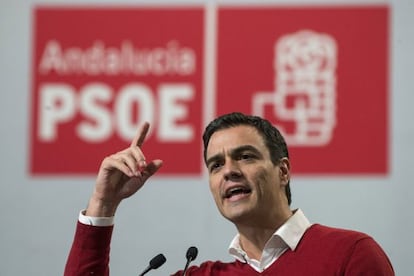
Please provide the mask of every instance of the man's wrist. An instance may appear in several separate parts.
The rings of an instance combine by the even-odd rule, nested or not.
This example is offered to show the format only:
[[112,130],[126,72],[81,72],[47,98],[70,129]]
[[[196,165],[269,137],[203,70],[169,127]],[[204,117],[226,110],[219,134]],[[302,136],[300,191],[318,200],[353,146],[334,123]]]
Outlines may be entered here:
[[97,226],[112,226],[114,223],[114,216],[108,217],[98,217],[90,216],[86,215],[86,210],[82,210],[79,214],[79,219],[78,217],[79,222],[86,225]]
[[86,216],[95,217],[113,217],[115,214],[117,207],[119,203],[118,203],[111,201],[105,201],[97,199],[93,197],[90,198],[88,206],[85,214]]

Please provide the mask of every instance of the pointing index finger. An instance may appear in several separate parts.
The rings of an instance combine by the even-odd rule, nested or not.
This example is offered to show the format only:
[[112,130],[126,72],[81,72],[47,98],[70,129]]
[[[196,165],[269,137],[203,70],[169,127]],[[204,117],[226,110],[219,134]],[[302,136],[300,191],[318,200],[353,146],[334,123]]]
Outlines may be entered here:
[[139,129],[131,144],[131,146],[136,146],[141,147],[144,141],[149,129],[149,123],[147,122],[145,122]]

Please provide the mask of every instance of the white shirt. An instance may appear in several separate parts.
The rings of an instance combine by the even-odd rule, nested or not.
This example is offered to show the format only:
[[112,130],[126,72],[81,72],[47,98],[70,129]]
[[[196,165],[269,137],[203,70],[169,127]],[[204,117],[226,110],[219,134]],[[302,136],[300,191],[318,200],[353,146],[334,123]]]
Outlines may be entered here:
[[[295,249],[305,232],[311,225],[311,224],[300,209],[296,209],[294,213],[282,226],[278,228],[266,244],[262,254],[261,261],[249,258],[244,250],[241,248],[239,240],[239,234],[236,235],[230,244],[229,249],[229,254],[240,261],[248,264],[257,271],[261,272],[271,265],[273,263],[288,249],[295,250]],[[79,222],[87,225],[100,226],[109,226],[114,224],[114,217],[91,217],[85,215],[85,210],[82,210],[79,214]]]
[[282,226],[278,228],[272,236],[267,242],[262,253],[261,260],[250,259],[240,245],[239,234],[236,235],[230,244],[229,249],[229,254],[240,261],[248,264],[257,271],[261,272],[267,268],[272,264],[288,249],[295,250],[295,249],[305,232],[311,225],[311,224],[300,209],[296,209],[294,213]]

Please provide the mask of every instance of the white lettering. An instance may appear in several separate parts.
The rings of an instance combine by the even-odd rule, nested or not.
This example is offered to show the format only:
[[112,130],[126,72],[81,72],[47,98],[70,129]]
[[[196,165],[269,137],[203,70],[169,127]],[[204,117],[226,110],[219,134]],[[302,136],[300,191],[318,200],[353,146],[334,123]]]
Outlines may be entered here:
[[[154,120],[155,109],[155,105],[151,90],[150,88],[142,84],[129,84],[122,88],[115,104],[115,113],[119,134],[124,140],[132,140],[136,133],[138,126],[147,121],[152,124]],[[139,113],[135,121],[133,117],[133,112],[134,104],[139,112]]]
[[112,98],[112,91],[110,87],[106,85],[97,83],[87,85],[80,90],[80,95],[81,99],[79,103],[80,111],[86,118],[90,118],[93,122],[87,121],[83,121],[78,125],[77,130],[78,135],[85,140],[91,142],[100,142],[109,138],[112,133],[112,119],[111,114],[104,105],[99,105],[99,102],[104,103],[108,103]]
[[56,139],[57,135],[57,128],[58,124],[70,121],[74,117],[76,108],[75,103],[75,95],[72,87],[64,84],[45,84],[40,87],[40,98],[39,100],[40,104],[38,112],[39,112],[39,120],[38,135],[40,140],[45,141],[52,141]]
[[123,41],[119,47],[108,47],[101,41],[95,41],[91,46],[84,49],[77,47],[71,47],[63,48],[58,40],[51,40],[46,43],[39,65],[39,73],[45,75],[54,72],[59,75],[67,75],[71,74],[92,76],[101,75],[154,75],[158,76],[171,75],[187,76],[195,73],[196,69],[196,55],[194,49],[187,47],[181,47],[177,41],[169,41],[164,47],[144,48],[134,48],[133,44],[129,41]]
[[138,126],[144,122],[148,122],[152,125],[150,132],[155,131],[160,142],[188,142],[193,139],[195,130],[193,126],[188,122],[190,114],[189,107],[194,96],[194,89],[191,84],[183,83],[176,84],[169,83],[160,85],[158,91],[154,91],[148,86],[142,83],[133,83],[127,84],[120,88],[119,93],[114,92],[111,87],[103,83],[95,82],[82,87],[77,91],[69,85],[62,83],[50,83],[41,85],[39,93],[38,126],[38,136],[41,141],[52,141],[57,139],[59,126],[76,119],[73,129],[75,135],[84,141],[96,143],[110,139],[115,132],[125,141],[131,141],[136,134]]
[[58,72],[62,70],[62,50],[60,46],[59,42],[55,41],[56,40],[52,40],[47,43],[40,62],[39,66],[39,70],[41,74],[46,74],[53,70]]
[[166,84],[160,86],[159,92],[160,94],[160,118],[159,139],[162,141],[176,141],[187,142],[194,138],[194,129],[189,125],[182,124],[180,126],[177,121],[188,119],[189,115],[188,108],[182,101],[190,101],[193,97],[193,89],[191,85],[183,84]]

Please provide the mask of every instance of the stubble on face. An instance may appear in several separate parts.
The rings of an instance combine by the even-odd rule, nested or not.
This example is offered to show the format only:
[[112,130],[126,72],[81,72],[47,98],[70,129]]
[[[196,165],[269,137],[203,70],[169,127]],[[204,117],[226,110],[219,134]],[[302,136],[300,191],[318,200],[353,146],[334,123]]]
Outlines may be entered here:
[[[262,138],[257,131],[253,127],[245,126],[240,126],[216,132],[211,138],[208,151],[209,156],[218,155],[222,155],[223,163],[217,172],[210,173],[210,188],[220,212],[223,216],[234,223],[241,223],[246,222],[253,223],[257,223],[261,220],[265,220],[269,209],[273,209],[277,198],[277,186],[278,168],[270,161],[270,156]],[[239,148],[247,147],[246,145],[250,146],[256,150],[258,154],[252,154],[252,159],[233,160],[239,155],[231,155]],[[224,197],[225,192],[228,187],[234,185],[238,185],[248,188],[251,192],[243,194],[241,193],[233,197],[229,198]],[[239,173],[239,177],[230,181],[225,180],[225,174],[232,170]],[[228,168],[226,162],[232,162],[235,164],[233,168]],[[251,154],[247,150],[245,154]]]

